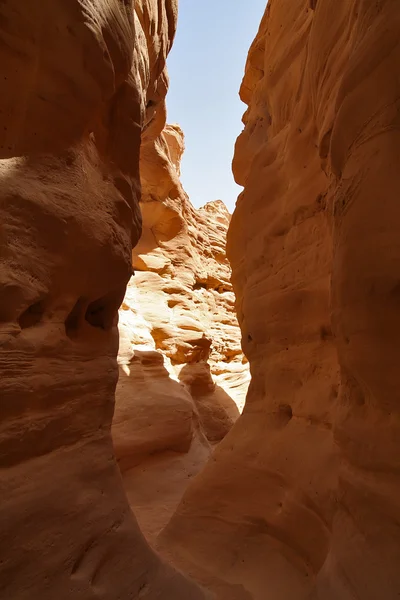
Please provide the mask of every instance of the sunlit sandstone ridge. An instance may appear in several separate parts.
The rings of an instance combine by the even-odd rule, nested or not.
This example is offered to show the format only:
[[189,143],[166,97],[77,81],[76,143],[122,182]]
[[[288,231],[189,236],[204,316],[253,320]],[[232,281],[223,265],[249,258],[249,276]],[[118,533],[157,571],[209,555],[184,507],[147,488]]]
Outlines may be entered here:
[[180,161],[184,148],[182,130],[176,125],[167,125],[154,144],[142,143],[141,163],[143,231],[141,239],[133,254],[134,275],[129,284],[120,312],[119,322],[120,338],[119,358],[120,372],[112,431],[115,451],[129,501],[147,538],[153,542],[173,513],[191,479],[199,472],[209,457],[213,446],[227,434],[242,410],[249,380],[248,361],[243,357],[240,329],[236,318],[230,268],[226,255],[226,237],[230,216],[222,201],[210,202],[200,210],[193,208],[180,182]]
[[231,271],[225,252],[226,234],[231,216],[221,201],[210,202],[199,211],[193,208],[179,181],[181,155],[183,151],[183,135],[178,126],[167,126],[156,143],[149,148],[143,145],[141,162],[143,231],[141,239],[133,254],[134,275],[131,280],[120,313],[120,348],[119,352],[120,374],[113,428],[114,447],[122,470],[135,465],[148,455],[165,450],[189,450],[196,428],[212,442],[220,441],[230,429],[243,406],[249,377],[248,365],[241,350],[241,336],[235,313],[234,298],[230,281]]
[[397,0],[271,0],[249,54],[240,96],[249,107],[244,116],[244,130],[237,142],[234,163],[235,178],[244,187],[231,222],[228,244],[244,348],[251,365],[252,379],[244,412],[201,473],[190,486],[160,541],[166,550],[174,549],[174,559],[217,591],[218,598],[270,600],[394,600],[400,596],[400,435],[399,336],[400,211],[399,116],[400,12]]
[[37,2],[5,0],[0,5],[0,49],[2,92],[0,100],[1,212],[0,241],[0,362],[1,410],[0,433],[0,597],[15,600],[169,598],[205,598],[201,590],[165,565],[146,543],[127,502],[113,451],[110,433],[117,373],[117,312],[131,274],[131,247],[140,239],[139,188],[139,155],[142,129],[146,131],[146,145],[154,144],[164,125],[167,78],[163,67],[176,27],[176,2],[172,0],[45,0]]

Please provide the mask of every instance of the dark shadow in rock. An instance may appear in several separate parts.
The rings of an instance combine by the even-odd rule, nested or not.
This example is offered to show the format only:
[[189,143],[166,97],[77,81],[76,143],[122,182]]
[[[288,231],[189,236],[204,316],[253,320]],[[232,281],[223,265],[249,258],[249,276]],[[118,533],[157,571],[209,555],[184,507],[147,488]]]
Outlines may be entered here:
[[222,440],[229,431],[240,414],[235,402],[223,388],[219,386],[213,381],[209,364],[203,360],[199,362],[187,364],[181,370],[179,374],[179,379],[188,391],[196,404],[202,426],[209,441],[216,442]]

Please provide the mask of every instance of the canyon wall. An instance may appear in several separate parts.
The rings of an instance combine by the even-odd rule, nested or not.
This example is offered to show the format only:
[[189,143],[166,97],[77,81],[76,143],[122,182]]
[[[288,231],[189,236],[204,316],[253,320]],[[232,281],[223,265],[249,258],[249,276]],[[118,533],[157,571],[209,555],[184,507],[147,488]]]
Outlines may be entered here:
[[244,350],[250,362],[252,378],[244,413],[215,451],[203,472],[193,481],[161,538],[160,545],[173,553],[173,559],[215,590],[219,598],[273,600],[376,600],[393,600],[400,595],[400,412],[398,366],[400,358],[399,284],[400,258],[398,195],[400,191],[399,147],[400,57],[400,14],[397,0],[270,0],[249,55],[240,97],[249,106],[244,116],[244,129],[236,144],[234,170],[237,182],[244,186],[231,222],[228,243]]
[[120,369],[112,431],[115,451],[129,501],[147,538],[153,542],[172,515],[191,479],[203,468],[213,448],[229,431],[242,410],[249,380],[249,367],[241,348],[241,335],[236,316],[231,281],[231,271],[226,255],[226,237],[230,216],[222,201],[210,202],[200,209],[193,208],[180,182],[180,162],[184,147],[183,134],[178,125],[167,125],[154,143],[142,142],[141,161],[143,232],[138,245],[133,252],[134,275],[129,283],[119,316],[120,344],[118,361]]
[[134,275],[131,280],[120,313],[120,374],[113,428],[114,445],[122,470],[135,465],[148,455],[165,450],[188,451],[196,431],[211,442],[219,442],[230,429],[243,407],[249,376],[248,366],[241,349],[241,336],[235,312],[234,297],[230,281],[231,271],[226,255],[225,246],[230,216],[222,201],[211,202],[198,211],[192,206],[179,181],[181,156],[184,148],[182,131],[176,126],[166,126],[155,144],[143,145],[141,159],[143,232],[140,242],[133,252]]
[[[400,404],[398,400],[400,243],[397,198],[399,187],[400,16],[397,0],[270,0],[249,56],[240,96],[248,106],[234,159],[235,177],[244,187],[230,225],[228,251],[232,263],[237,312],[252,378],[243,413],[231,428],[243,403],[248,369],[241,353],[223,240],[230,217],[217,201],[195,212],[178,182],[182,137],[177,126],[165,127],[166,57],[177,25],[175,0],[44,0],[39,4],[4,0],[0,7],[0,54],[3,88],[0,104],[0,467],[0,596],[17,600],[164,598],[202,600],[207,593],[165,564],[148,545],[128,504],[110,436],[118,369],[117,311],[121,306],[118,404],[114,424],[114,445],[124,476],[151,454],[170,451],[193,460],[193,449],[206,461],[212,443],[220,441],[203,471],[192,481],[157,544],[167,558],[225,600],[377,600],[393,600],[400,595]],[[168,475],[153,481],[151,494],[176,484]],[[183,473],[191,480],[200,462]],[[147,535],[155,541],[160,522]]]
[[0,557],[0,596],[14,600],[59,599],[204,598],[201,590],[165,565],[147,545],[130,510],[114,456],[110,432],[118,370],[116,358],[118,347],[117,313],[132,271],[131,248],[139,239],[141,229],[139,167],[141,136],[149,147],[155,143],[165,123],[166,59],[176,27],[176,0],[44,0],[39,2],[4,0],[0,7],[0,54],[3,89],[0,101],[1,212],[0,239],[0,358],[1,404],[0,441],[1,474]]

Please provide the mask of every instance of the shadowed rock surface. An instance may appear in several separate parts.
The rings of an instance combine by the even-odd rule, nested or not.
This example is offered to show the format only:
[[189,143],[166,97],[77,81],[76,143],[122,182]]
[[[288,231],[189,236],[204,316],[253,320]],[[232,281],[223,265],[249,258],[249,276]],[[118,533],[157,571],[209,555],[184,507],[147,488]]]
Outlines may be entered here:
[[1,178],[0,221],[0,356],[1,400],[0,451],[2,508],[0,518],[0,597],[17,600],[162,598],[204,598],[199,589],[164,564],[145,542],[128,504],[114,456],[110,432],[118,370],[116,358],[118,347],[117,315],[131,272],[131,247],[140,239],[139,186],[139,159],[141,131],[146,128],[149,144],[152,135],[148,124],[163,115],[167,80],[164,67],[176,25],[176,1],[145,0],[136,2],[113,0],[44,0],[40,3],[3,1],[0,7],[0,56],[3,88],[0,103],[0,174]]
[[232,598],[234,583],[237,597],[264,600],[350,600],[396,599],[400,593],[400,533],[399,328],[397,296],[400,262],[398,197],[400,188],[399,151],[399,112],[400,16],[397,1],[271,0],[249,54],[240,97],[248,104],[243,131],[236,145],[234,168],[237,181],[244,186],[229,228],[228,246],[244,350],[250,362],[252,378],[244,412],[201,473],[190,486],[161,540],[167,549],[175,546],[175,559],[217,591],[220,598]]

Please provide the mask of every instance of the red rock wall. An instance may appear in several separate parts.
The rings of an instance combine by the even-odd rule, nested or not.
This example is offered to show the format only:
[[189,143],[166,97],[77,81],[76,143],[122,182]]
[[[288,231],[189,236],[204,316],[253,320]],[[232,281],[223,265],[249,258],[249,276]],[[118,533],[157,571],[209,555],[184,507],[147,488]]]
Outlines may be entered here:
[[0,452],[0,597],[15,600],[42,600],[67,599],[202,598],[200,590],[163,565],[143,539],[126,499],[113,453],[110,431],[117,377],[117,311],[131,273],[131,248],[140,236],[139,195],[139,159],[141,131],[159,110],[163,114],[166,88],[165,61],[176,25],[176,4],[174,0],[135,2],[128,0],[44,0],[40,2],[4,0],[0,7],[0,51],[2,90],[0,101],[0,286],[0,385],[1,389]]
[[400,261],[398,196],[400,191],[399,146],[399,115],[400,13],[397,0],[270,0],[249,56],[240,96],[249,105],[244,117],[244,130],[237,142],[234,164],[236,179],[244,187],[231,222],[228,244],[244,347],[251,364],[252,379],[244,413],[219,447],[201,475],[190,486],[163,537],[163,542],[176,548],[175,559],[216,590],[220,598],[339,600],[383,598],[393,600],[400,594],[400,483],[399,322],[398,300]]

